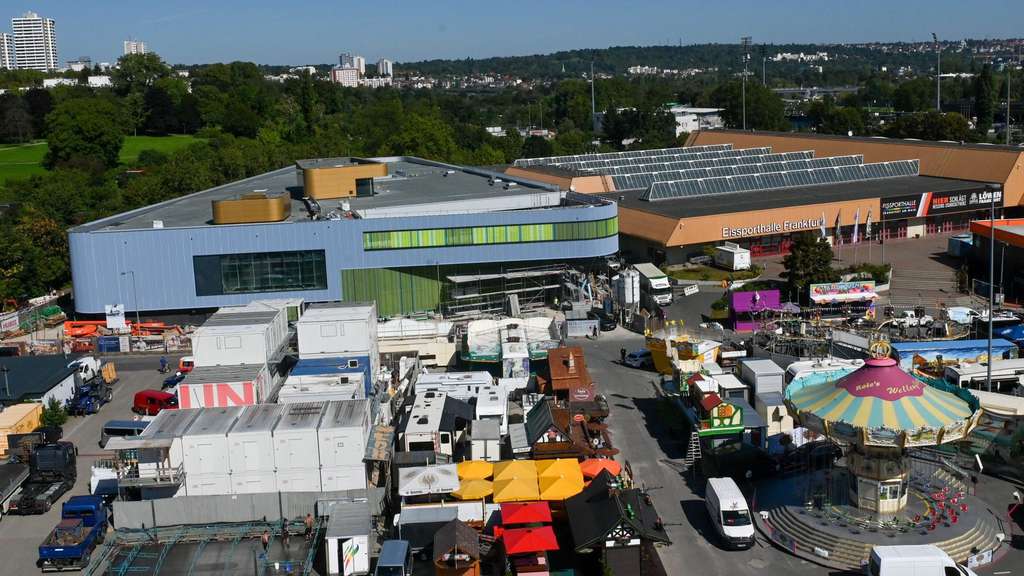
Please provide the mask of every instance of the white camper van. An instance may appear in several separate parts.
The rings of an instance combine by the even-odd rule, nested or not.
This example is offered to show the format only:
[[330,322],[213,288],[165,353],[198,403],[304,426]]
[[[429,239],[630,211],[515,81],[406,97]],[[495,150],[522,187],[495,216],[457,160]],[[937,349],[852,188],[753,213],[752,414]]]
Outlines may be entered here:
[[866,570],[868,576],[978,576],[968,568],[959,565],[943,551],[934,545],[898,545],[896,546],[875,546],[872,550]]
[[754,545],[754,528],[751,513],[745,498],[735,482],[732,478],[708,478],[705,495],[707,509],[714,527],[722,541],[726,546],[734,548],[748,548]]

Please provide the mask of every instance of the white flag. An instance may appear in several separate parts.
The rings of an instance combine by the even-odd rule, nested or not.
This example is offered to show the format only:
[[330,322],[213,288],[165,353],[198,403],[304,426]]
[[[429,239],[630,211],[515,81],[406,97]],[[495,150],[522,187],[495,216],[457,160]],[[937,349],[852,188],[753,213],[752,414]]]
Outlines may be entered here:
[[852,243],[856,244],[859,239],[859,226],[860,208],[858,208],[855,214],[854,225],[852,236]]
[[872,231],[872,224],[871,211],[869,208],[867,216],[865,227],[865,236],[870,242]]
[[827,237],[826,228],[826,220],[825,213],[823,210],[820,224],[820,228],[821,238],[823,240]]

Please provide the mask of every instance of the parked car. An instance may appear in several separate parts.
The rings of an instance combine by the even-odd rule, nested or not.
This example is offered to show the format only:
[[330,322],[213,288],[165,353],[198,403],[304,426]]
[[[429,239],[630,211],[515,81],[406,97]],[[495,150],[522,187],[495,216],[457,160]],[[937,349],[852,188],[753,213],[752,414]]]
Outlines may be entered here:
[[132,411],[138,414],[153,416],[165,409],[178,409],[178,404],[177,397],[173,394],[157,390],[143,390],[135,394],[133,404]]
[[635,368],[646,369],[653,367],[653,359],[650,350],[645,349],[632,352],[626,355],[624,362],[625,365]]
[[168,377],[163,381],[162,385],[162,389],[165,390],[176,386],[186,377],[186,373],[179,371],[173,375]]
[[617,326],[617,322],[613,315],[610,314],[599,308],[594,308],[587,315],[588,319],[599,321],[599,326],[601,331],[613,331]]

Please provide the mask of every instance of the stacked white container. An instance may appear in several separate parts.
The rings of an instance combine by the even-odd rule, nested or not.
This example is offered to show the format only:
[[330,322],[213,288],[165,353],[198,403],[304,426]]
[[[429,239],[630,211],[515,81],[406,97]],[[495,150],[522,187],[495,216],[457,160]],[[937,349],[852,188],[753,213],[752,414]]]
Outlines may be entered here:
[[228,434],[229,447],[228,458],[231,476],[232,493],[240,494],[273,492],[277,491],[273,431],[283,411],[283,407],[275,404],[263,404],[246,407]]
[[321,492],[320,477],[320,457],[317,448],[317,432],[326,406],[322,401],[283,405],[282,415],[273,431],[274,459],[276,465],[278,490],[284,492]]
[[229,407],[203,410],[182,437],[182,446],[187,496],[205,495],[219,495],[231,493],[228,432],[242,411],[243,407]]
[[222,309],[213,315],[192,334],[193,354],[196,367],[208,366],[255,365],[267,364],[284,343],[287,336],[287,319],[285,310],[262,310],[258,311]]
[[329,402],[318,432],[318,440],[321,469],[321,489],[326,492],[331,491],[367,488],[365,464],[363,462],[371,429],[369,402],[364,399]]

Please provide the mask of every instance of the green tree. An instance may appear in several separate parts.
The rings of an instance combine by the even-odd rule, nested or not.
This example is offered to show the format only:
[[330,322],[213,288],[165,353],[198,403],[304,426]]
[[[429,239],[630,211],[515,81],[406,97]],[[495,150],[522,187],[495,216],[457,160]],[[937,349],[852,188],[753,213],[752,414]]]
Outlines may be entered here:
[[138,129],[144,125],[147,119],[148,112],[143,94],[138,92],[132,92],[123,98],[123,107],[124,117],[127,123],[127,128],[133,135],[138,136]]
[[540,136],[529,136],[524,141],[522,149],[522,158],[532,158],[552,156],[554,151],[552,143],[546,139]]
[[15,94],[2,94],[0,98],[0,141],[21,143],[31,140],[33,133],[32,119],[27,105],[22,98]]
[[111,73],[111,80],[115,92],[120,95],[125,95],[135,92],[141,93],[154,84],[158,79],[168,77],[172,71],[156,53],[147,53],[145,54],[131,54],[125,55],[118,59],[117,65]]
[[789,254],[784,258],[783,263],[785,269],[780,275],[787,280],[792,295],[796,294],[801,302],[807,301],[809,297],[807,290],[810,284],[819,283],[834,282],[839,279],[839,273],[832,268],[833,253],[830,245],[816,234],[809,232],[805,232],[796,235]]
[[991,65],[986,63],[983,67],[980,74],[975,78],[973,87],[975,107],[977,119],[976,130],[980,138],[986,138],[994,120],[996,101],[994,90],[994,83]]
[[52,110],[54,105],[52,96],[49,90],[34,88],[27,91],[24,97],[30,114],[32,118],[33,128],[34,134],[39,135],[45,133],[46,123],[46,117]]
[[147,132],[158,134],[165,134],[176,131],[178,124],[178,117],[174,101],[170,93],[162,86],[156,85],[147,89],[144,94],[143,101],[145,114],[144,125]]
[[68,419],[68,415],[65,409],[56,398],[51,398],[48,404],[44,406],[41,415],[41,426],[48,427],[60,427],[64,425]]
[[912,138],[936,141],[940,140],[963,141],[969,140],[971,134],[969,125],[966,119],[958,113],[940,113],[933,111],[923,112],[900,116],[897,120],[888,125],[884,135],[895,138]]
[[99,161],[104,167],[112,167],[118,165],[118,157],[124,140],[120,111],[107,99],[74,99],[61,104],[46,117],[47,129],[48,151],[44,159],[44,165],[50,168],[74,161]]
[[[748,129],[787,131],[790,127],[785,115],[785,108],[781,99],[769,89],[756,82],[747,82],[746,91],[746,125]],[[711,92],[710,99],[714,106],[725,108],[722,115],[727,127],[740,128],[743,124],[743,103],[741,81],[733,81],[720,85]]]
[[908,112],[914,112],[930,110],[934,109],[935,97],[935,85],[933,81],[925,77],[920,77],[899,84],[894,91],[893,100],[894,107],[899,111]]

